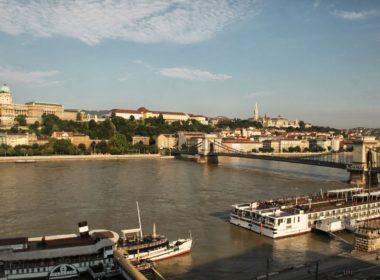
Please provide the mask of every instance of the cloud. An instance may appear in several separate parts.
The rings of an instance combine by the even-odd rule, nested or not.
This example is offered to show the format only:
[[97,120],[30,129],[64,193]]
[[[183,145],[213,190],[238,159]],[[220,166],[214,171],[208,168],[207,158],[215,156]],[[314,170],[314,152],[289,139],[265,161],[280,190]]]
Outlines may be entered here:
[[0,15],[1,21],[0,30],[12,35],[25,34],[31,34],[37,37],[63,36],[78,39],[90,45],[94,45],[106,39],[121,39],[136,42],[148,43],[167,42],[186,44],[200,42],[212,38],[215,34],[234,22],[248,15],[254,15],[258,13],[257,0],[241,0],[237,1],[227,0],[137,0],[127,0],[123,1],[117,0],[69,1],[48,1],[38,0],[14,1],[0,0]]
[[221,74],[214,74],[207,71],[197,69],[185,68],[163,68],[159,70],[159,74],[163,76],[169,77],[189,80],[208,81],[225,80],[230,79],[233,77],[232,76]]
[[374,10],[364,11],[359,11],[361,12],[355,11],[350,11],[334,10],[336,11],[332,11],[331,14],[341,19],[348,20],[362,20],[367,19],[373,16],[377,15],[378,12]]
[[63,84],[63,81],[53,80],[49,79],[59,74],[59,71],[55,70],[49,71],[32,71],[28,72],[12,69],[14,68],[0,66],[0,80],[10,84],[26,84],[34,86],[43,87],[57,86]]
[[258,92],[253,92],[247,95],[246,94],[246,98],[254,98],[265,97],[274,95],[274,92],[272,91],[256,91]]

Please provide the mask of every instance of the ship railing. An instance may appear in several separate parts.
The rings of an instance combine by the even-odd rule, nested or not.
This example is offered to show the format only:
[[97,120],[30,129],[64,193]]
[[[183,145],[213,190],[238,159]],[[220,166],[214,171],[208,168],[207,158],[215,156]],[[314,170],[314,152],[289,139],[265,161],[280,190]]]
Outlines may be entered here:
[[132,250],[143,249],[150,247],[161,245],[167,242],[168,240],[167,239],[163,240],[154,242],[150,242],[147,244],[138,244],[130,246],[128,246],[128,250]]
[[56,265],[68,263],[70,264],[75,263],[89,262],[92,261],[101,260],[105,259],[100,255],[97,255],[95,256],[78,256],[62,258],[57,258],[49,260],[41,261],[35,261],[37,260],[29,261],[15,261],[5,262],[4,266],[8,269],[23,269],[28,268],[49,267],[56,266]]

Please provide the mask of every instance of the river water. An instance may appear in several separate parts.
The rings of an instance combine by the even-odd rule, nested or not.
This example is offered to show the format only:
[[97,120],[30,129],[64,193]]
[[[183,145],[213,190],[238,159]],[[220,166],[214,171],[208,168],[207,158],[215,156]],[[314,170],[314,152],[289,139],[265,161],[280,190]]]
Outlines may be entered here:
[[0,237],[23,236],[36,236],[77,232],[77,222],[87,220],[91,228],[104,228],[114,230],[118,232],[122,229],[138,227],[137,215],[135,202],[139,201],[144,233],[151,232],[152,224],[156,223],[158,232],[165,234],[171,239],[189,236],[189,230],[195,240],[193,253],[158,263],[158,270],[168,279],[252,279],[256,276],[265,273],[267,258],[272,271],[319,259],[347,250],[347,246],[338,241],[331,240],[326,236],[313,233],[279,240],[273,240],[227,223],[231,204],[298,194],[308,194],[334,188],[347,187],[344,181],[348,179],[348,173],[343,170],[260,160],[220,158],[219,165],[208,165],[185,161],[167,159],[159,160],[95,161],[40,162],[33,164],[0,163]]

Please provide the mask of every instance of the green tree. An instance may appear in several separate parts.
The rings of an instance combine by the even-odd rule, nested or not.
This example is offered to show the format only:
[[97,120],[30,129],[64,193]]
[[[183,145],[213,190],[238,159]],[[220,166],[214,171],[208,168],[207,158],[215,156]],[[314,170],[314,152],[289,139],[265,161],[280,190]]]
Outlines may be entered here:
[[53,131],[58,131],[61,120],[55,115],[51,114],[43,114],[42,119],[42,123],[43,127],[42,130],[41,130],[44,135],[51,135]]
[[299,120],[299,126],[301,131],[304,131],[305,129],[305,122],[301,120],[300,122]]
[[84,154],[85,153],[87,149],[85,144],[81,143],[78,145],[78,148],[81,154]]
[[96,152],[99,153],[105,154],[109,153],[109,148],[107,142],[103,140],[96,144]]
[[22,126],[26,126],[27,125],[26,118],[24,115],[18,115],[15,119],[15,120],[18,124],[18,125]]
[[125,153],[128,149],[128,143],[125,135],[117,133],[112,137],[110,138],[109,143],[109,148],[111,153],[116,154],[120,154]]
[[81,112],[77,112],[76,119],[76,121],[82,121],[83,120],[82,115],[82,113]]
[[54,141],[53,147],[54,153],[63,155],[67,155],[74,154],[75,150],[70,140],[64,139],[58,139]]

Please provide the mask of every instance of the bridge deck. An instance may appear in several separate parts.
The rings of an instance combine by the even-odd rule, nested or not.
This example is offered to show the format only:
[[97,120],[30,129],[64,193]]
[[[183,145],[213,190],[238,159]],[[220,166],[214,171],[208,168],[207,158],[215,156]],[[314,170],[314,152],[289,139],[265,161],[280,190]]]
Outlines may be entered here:
[[266,160],[278,161],[285,162],[303,164],[320,166],[334,168],[342,169],[346,169],[347,167],[347,163],[338,162],[330,161],[317,160],[308,158],[290,157],[273,156],[269,155],[246,154],[241,153],[237,154],[229,153],[211,153],[210,155],[224,156],[229,157],[233,157],[248,158]]
[[[215,152],[213,153],[208,153],[208,155],[213,156],[235,157],[240,158],[245,158],[256,159],[276,161],[292,163],[301,164],[313,165],[317,166],[334,168],[343,169],[347,169],[347,164],[349,163],[342,162],[326,161],[313,159],[309,157],[304,158],[296,157],[286,157],[270,155],[263,155],[244,153],[225,153],[221,152],[217,153]],[[190,151],[177,151],[172,153],[173,155],[180,154],[196,155],[197,153],[194,151],[188,152]],[[373,172],[380,173],[380,168],[378,168],[373,170]]]

